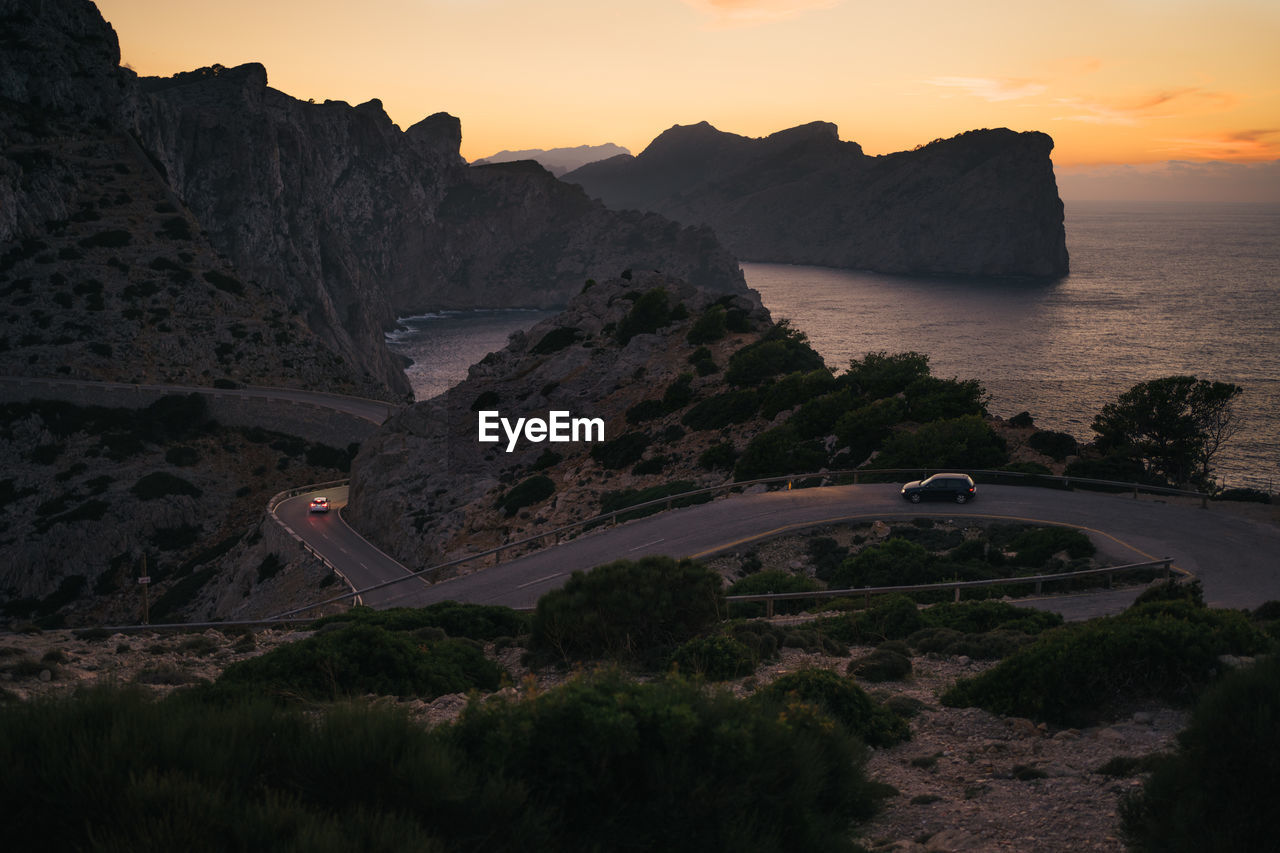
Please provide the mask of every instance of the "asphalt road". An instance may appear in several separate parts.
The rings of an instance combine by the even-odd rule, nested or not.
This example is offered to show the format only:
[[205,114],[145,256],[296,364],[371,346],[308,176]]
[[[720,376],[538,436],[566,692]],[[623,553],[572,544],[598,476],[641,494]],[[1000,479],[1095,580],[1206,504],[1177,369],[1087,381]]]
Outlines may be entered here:
[[[1280,596],[1280,528],[1234,514],[1225,508],[1178,505],[1151,498],[1009,486],[980,486],[979,499],[967,505],[939,504],[908,505],[899,498],[897,485],[859,485],[735,496],[599,530],[540,552],[432,585],[415,578],[379,590],[365,602],[374,606],[419,606],[445,600],[532,607],[542,594],[563,584],[573,572],[621,558],[636,558],[648,554],[700,557],[774,535],[826,522],[898,518],[923,515],[945,518],[981,517],[990,519],[1066,524],[1084,529],[1112,563],[1127,563],[1171,557],[1176,567],[1200,577],[1209,603],[1219,607],[1252,607]],[[320,532],[343,524],[333,511],[325,521],[311,522],[299,533],[341,567],[352,566],[351,581],[361,588],[361,578],[378,576],[378,584],[405,576],[403,569],[357,537]],[[1137,595],[1133,590],[1040,599],[1037,605],[1077,619],[1120,611]]]
[[[334,565],[361,594],[362,603],[374,607],[395,606],[401,596],[424,589],[428,586],[423,580],[410,577],[410,570],[366,540],[341,518],[340,510],[348,503],[348,486],[340,486],[318,490],[284,500],[276,506],[276,515],[282,522]],[[311,498],[322,495],[330,498],[330,511],[326,513],[310,513]]]

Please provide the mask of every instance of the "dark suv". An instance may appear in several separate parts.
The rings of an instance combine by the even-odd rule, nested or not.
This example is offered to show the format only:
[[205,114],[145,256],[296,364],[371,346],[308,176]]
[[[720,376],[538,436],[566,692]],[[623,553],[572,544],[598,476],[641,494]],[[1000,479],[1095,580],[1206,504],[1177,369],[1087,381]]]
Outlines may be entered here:
[[939,473],[921,481],[909,482],[902,487],[901,493],[904,498],[914,503],[918,503],[924,500],[944,500],[962,504],[976,497],[976,487],[972,478],[965,474],[955,473]]

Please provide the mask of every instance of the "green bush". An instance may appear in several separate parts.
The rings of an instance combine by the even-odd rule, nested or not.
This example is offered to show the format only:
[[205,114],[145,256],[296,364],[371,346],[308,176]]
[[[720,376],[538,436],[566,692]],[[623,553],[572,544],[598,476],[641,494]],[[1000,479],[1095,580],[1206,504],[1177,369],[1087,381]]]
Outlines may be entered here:
[[930,376],[928,356],[917,352],[906,352],[889,355],[885,350],[866,354],[862,360],[852,359],[848,368],[841,379],[869,401],[893,396],[904,391],[917,379]]
[[[748,595],[772,593],[807,592],[816,590],[820,587],[814,579],[780,570],[769,570],[751,574],[731,585],[725,595]],[[730,604],[730,615],[736,618],[752,618],[766,615],[767,602],[736,602]],[[778,601],[774,603],[774,613],[781,614],[802,612],[813,604],[813,600],[807,599]]]
[[1179,734],[1177,748],[1172,756],[1155,762],[1154,772],[1141,789],[1120,801],[1121,831],[1131,850],[1209,853],[1276,849],[1274,817],[1275,792],[1280,789],[1280,698],[1280,658],[1272,655],[1245,669],[1230,673],[1201,697],[1186,729]]
[[963,417],[926,423],[914,432],[897,432],[885,442],[882,452],[875,461],[873,468],[933,468],[938,469],[997,468],[1008,461],[1006,444],[980,416],[969,415]]
[[639,423],[658,418],[668,412],[662,401],[653,399],[646,399],[627,409],[625,417],[629,424]]
[[847,669],[849,675],[872,682],[899,681],[910,675],[912,671],[912,663],[908,656],[892,649],[878,648],[870,653],[850,662]]
[[790,423],[785,423],[756,435],[747,445],[734,468],[734,477],[737,481],[814,472],[826,465],[827,455],[821,441],[816,440],[802,441]]
[[681,422],[692,430],[712,430],[747,421],[754,417],[759,410],[759,394],[753,389],[743,389],[721,393],[700,401],[686,412]]
[[1140,593],[1131,605],[1131,607],[1157,601],[1188,601],[1199,606],[1204,606],[1203,591],[1201,583],[1197,578],[1184,583],[1172,577],[1170,580],[1151,585]]
[[1018,630],[996,629],[979,633],[975,632],[966,633],[955,629],[935,626],[922,629],[910,635],[905,641],[910,647],[923,654],[937,654],[949,656],[965,656],[979,660],[994,660],[1006,657],[1034,640],[1033,635]]
[[649,290],[636,299],[628,313],[619,321],[615,330],[615,337],[620,345],[625,345],[636,335],[656,332],[674,321],[673,310],[670,305],[668,295],[664,288],[659,287]]
[[905,721],[874,701],[852,680],[825,669],[807,668],[778,678],[757,695],[779,702],[798,701],[814,704],[844,726],[848,732],[861,738],[869,745],[880,747],[891,746],[910,738],[909,727]]
[[975,380],[941,379],[930,376],[914,379],[905,391],[908,419],[922,423],[965,416],[982,416],[986,414],[985,391],[981,384]]
[[[713,305],[700,315],[698,319],[694,322],[690,331],[686,337],[688,343],[695,346],[717,341],[723,338],[726,333],[726,312],[723,306]],[[706,358],[710,358],[709,350]]]
[[[694,490],[698,487],[695,482],[681,480],[637,490],[631,489],[604,492],[601,496],[601,515],[674,495]],[[695,505],[710,501],[713,496],[709,493],[673,499],[670,503],[673,508]],[[656,505],[629,513],[623,513],[618,516],[619,521],[633,520],[662,511],[666,505]]]
[[1070,559],[1079,559],[1092,556],[1096,553],[1096,547],[1086,534],[1076,529],[1063,527],[1039,527],[1028,530],[1014,538],[1005,549],[1016,553],[1015,562],[1030,567],[1040,567],[1049,561],[1055,553],[1065,551]]
[[[7,810],[6,834],[11,839],[38,839],[50,850],[249,850],[265,846],[290,853],[350,850],[475,850],[476,839],[489,836],[546,841],[546,849],[566,849],[546,833],[540,814],[525,812],[526,798],[517,783],[497,784],[480,768],[462,758],[444,739],[393,707],[337,707],[318,712],[276,707],[260,701],[229,707],[204,705],[181,692],[160,702],[138,689],[99,688],[70,698],[0,707],[0,747],[8,764],[0,788]],[[514,852],[519,843],[495,841],[485,849]],[[66,819],[66,802],[77,802],[77,819]]]
[[582,331],[574,327],[556,327],[547,333],[531,348],[530,353],[536,355],[551,354],[562,350],[574,344],[583,335]]
[[684,407],[690,403],[693,397],[691,386],[693,375],[689,373],[681,373],[674,382],[669,385],[665,391],[662,400],[662,404],[667,411],[674,412]]
[[[804,704],[785,708],[765,699],[743,701],[675,678],[641,685],[609,672],[580,678],[527,702],[473,704],[445,734],[466,760],[502,788],[526,792],[520,815],[538,815],[541,832],[517,836],[507,843],[525,850],[789,851],[794,850],[855,851],[849,824],[872,814],[874,789],[864,777],[865,752],[855,739]],[[486,849],[507,835],[499,824],[475,844]]]
[[784,321],[775,325],[758,340],[741,348],[730,357],[725,376],[726,381],[734,385],[756,386],[775,376],[797,372],[807,372],[824,368],[825,364],[821,356],[808,343],[805,334],[790,328]]
[[563,661],[609,658],[655,666],[669,656],[676,647],[702,633],[723,617],[725,611],[721,578],[697,562],[648,555],[637,561],[620,560],[598,567],[588,573],[574,572],[565,586],[540,597],[532,620],[530,649],[536,656]]
[[838,383],[826,367],[808,372],[794,372],[761,389],[763,417],[773,419],[777,414],[835,390]]
[[706,470],[713,470],[718,469],[731,470],[738,455],[733,445],[728,442],[722,442],[711,446],[699,455],[698,464]]
[[375,626],[392,631],[413,631],[430,627],[443,629],[449,637],[463,637],[481,641],[489,641],[506,636],[518,636],[529,632],[529,616],[507,607],[446,601],[420,608],[393,608],[381,610],[360,606],[346,612],[323,618],[315,623],[316,627],[353,622]]
[[1062,725],[1087,725],[1136,701],[1187,702],[1206,685],[1218,668],[1219,654],[1253,654],[1264,646],[1263,638],[1239,612],[1207,609],[1183,600],[1139,605],[1118,616],[1096,619],[1047,631],[993,669],[971,679],[963,679],[942,697],[944,704],[955,706],[977,705],[995,713],[1031,717]]
[[677,648],[671,659],[671,663],[678,673],[697,676],[712,681],[720,681],[737,678],[751,674],[756,667],[756,659],[751,648],[733,637],[722,633],[694,638]]
[[642,457],[652,440],[647,433],[640,431],[632,431],[606,442],[594,444],[590,454],[603,468],[616,470],[632,465]]
[[506,492],[497,502],[498,508],[502,509],[507,517],[513,516],[522,508],[542,502],[555,493],[556,489],[554,481],[544,475],[535,475],[524,480]]
[[976,601],[936,604],[922,611],[929,624],[969,633],[980,633],[998,630],[1014,630],[1033,635],[1063,624],[1063,618],[1057,613],[1016,606],[997,600]]
[[1076,454],[1079,449],[1077,440],[1071,434],[1055,431],[1041,430],[1032,434],[1027,441],[1031,448],[1050,457],[1056,461],[1063,461],[1067,456]]
[[145,501],[153,500],[172,495],[185,495],[199,498],[203,494],[201,489],[183,478],[168,472],[158,471],[142,476],[130,489],[131,493],[140,500]]
[[940,580],[933,569],[935,562],[933,555],[921,545],[901,538],[892,538],[881,544],[869,545],[843,561],[831,578],[831,587],[838,589],[922,584],[936,582]]
[[893,427],[905,420],[906,410],[904,402],[897,398],[888,398],[845,412],[835,423],[833,429],[841,446],[849,448],[850,456],[854,463],[860,463],[882,446],[886,439],[891,435]]
[[318,700],[370,694],[432,698],[449,693],[465,692],[471,689],[496,690],[503,674],[499,667],[487,659],[475,645],[465,640],[447,639],[428,642],[372,624],[358,622],[279,647],[260,656],[230,665],[214,683],[214,696],[241,696],[253,693],[280,697]]

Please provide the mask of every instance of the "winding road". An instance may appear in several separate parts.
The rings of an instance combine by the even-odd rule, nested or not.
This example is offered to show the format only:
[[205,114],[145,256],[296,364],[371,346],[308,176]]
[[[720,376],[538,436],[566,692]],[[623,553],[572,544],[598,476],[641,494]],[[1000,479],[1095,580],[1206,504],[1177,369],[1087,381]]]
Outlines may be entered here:
[[[1200,578],[1209,604],[1224,607],[1254,607],[1266,600],[1280,599],[1280,527],[1242,515],[1222,506],[1205,509],[1152,498],[1010,486],[980,485],[978,500],[966,505],[909,506],[902,501],[894,484],[844,486],[739,495],[597,530],[572,541],[430,586],[350,530],[337,510],[346,498],[330,489],[335,512],[298,521],[295,530],[317,550],[345,571],[359,589],[366,578],[375,584],[407,579],[363,595],[370,606],[419,606],[447,600],[531,608],[542,594],[563,584],[572,573],[617,559],[656,554],[678,557],[704,557],[779,534],[824,523],[923,516],[957,519],[965,517],[1069,525],[1086,530],[1104,556],[1118,564],[1171,557],[1175,566]],[[1120,611],[1134,599],[1135,589],[1042,598],[1032,604],[1076,620]],[[310,495],[302,495],[286,512],[304,511]]]
[[[901,501],[896,484],[831,487],[737,495],[595,531],[557,546],[431,585],[349,528],[340,513],[347,500],[346,486],[312,491],[278,502],[275,516],[340,571],[361,594],[364,603],[373,607],[419,606],[445,600],[531,608],[542,594],[563,584],[572,573],[614,560],[656,554],[677,557],[704,557],[769,537],[825,523],[910,517],[975,518],[1069,525],[1086,530],[1104,556],[1118,564],[1172,557],[1175,567],[1193,574],[1202,581],[1207,601],[1214,606],[1244,608],[1280,598],[1280,526],[1242,512],[1240,506],[1185,504],[1169,499],[1013,486],[980,485],[978,499],[967,505],[910,506]],[[128,392],[201,393],[303,403],[342,412],[379,424],[396,408],[393,404],[332,394],[280,388],[221,389],[3,377],[0,385],[10,396],[70,396],[87,387]],[[1050,597],[1029,603],[1078,619],[1120,611],[1134,598],[1135,590]],[[328,514],[309,514],[309,499],[318,493],[330,497],[332,509]]]

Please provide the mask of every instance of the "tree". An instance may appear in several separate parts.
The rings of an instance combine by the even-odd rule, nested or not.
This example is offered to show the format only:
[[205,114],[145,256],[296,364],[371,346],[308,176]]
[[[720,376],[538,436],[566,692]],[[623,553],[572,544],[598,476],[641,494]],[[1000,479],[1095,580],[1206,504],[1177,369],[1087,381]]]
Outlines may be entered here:
[[1091,426],[1098,435],[1097,446],[1104,453],[1129,453],[1141,459],[1149,472],[1175,485],[1189,484],[1204,487],[1210,484],[1213,459],[1225,444],[1239,431],[1240,423],[1234,411],[1234,400],[1244,391],[1239,385],[1199,379],[1194,376],[1180,374],[1140,383],[1103,408]]

